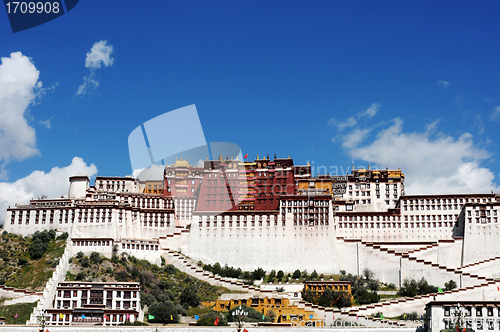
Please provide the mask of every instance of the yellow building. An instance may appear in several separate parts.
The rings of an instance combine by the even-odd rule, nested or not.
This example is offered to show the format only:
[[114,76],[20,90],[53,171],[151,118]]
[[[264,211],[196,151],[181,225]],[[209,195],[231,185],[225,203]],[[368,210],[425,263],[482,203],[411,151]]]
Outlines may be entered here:
[[148,194],[163,194],[164,188],[164,181],[162,180],[150,180],[146,181],[143,193]]
[[216,302],[213,310],[221,312],[229,311],[232,308],[242,305],[256,310],[264,315],[270,314],[270,311],[274,312],[276,316],[274,323],[289,323],[300,326],[300,321],[304,321],[303,325],[309,322],[315,322],[315,326],[322,326],[321,318],[318,317],[314,311],[304,308],[300,308],[296,305],[292,305],[290,299],[283,297],[284,298],[275,297],[271,298],[267,297],[253,297],[247,294],[228,293],[230,294],[222,294],[221,296]]
[[351,285],[350,281],[305,281],[304,286],[303,293],[307,291],[311,291],[320,294],[324,293],[325,289],[329,289],[333,291],[344,292],[348,293],[351,298],[352,296],[351,289]]

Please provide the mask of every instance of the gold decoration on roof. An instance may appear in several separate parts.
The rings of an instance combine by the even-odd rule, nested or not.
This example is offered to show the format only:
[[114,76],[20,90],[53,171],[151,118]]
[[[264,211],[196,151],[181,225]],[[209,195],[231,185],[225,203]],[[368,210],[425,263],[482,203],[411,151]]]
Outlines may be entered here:
[[179,161],[176,157],[176,161],[175,163],[170,165],[170,166],[175,167],[180,167],[182,168],[191,167],[194,165],[190,165],[187,158],[184,160],[181,156],[181,158]]

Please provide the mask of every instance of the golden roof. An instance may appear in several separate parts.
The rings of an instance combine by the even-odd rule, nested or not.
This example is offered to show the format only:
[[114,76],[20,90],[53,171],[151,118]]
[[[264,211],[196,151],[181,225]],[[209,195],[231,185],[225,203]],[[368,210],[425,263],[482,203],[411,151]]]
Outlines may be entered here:
[[181,158],[179,161],[176,157],[176,161],[175,164],[171,164],[172,167],[180,167],[182,168],[191,167],[194,165],[190,165],[187,158],[184,160],[181,156]]

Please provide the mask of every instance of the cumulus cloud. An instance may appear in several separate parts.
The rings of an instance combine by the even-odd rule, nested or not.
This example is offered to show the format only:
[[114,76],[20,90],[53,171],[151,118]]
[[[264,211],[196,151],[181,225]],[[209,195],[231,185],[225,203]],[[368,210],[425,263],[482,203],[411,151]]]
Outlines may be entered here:
[[346,135],[345,134],[342,138],[343,141],[342,146],[349,149],[353,148],[357,146],[363,141],[365,140],[369,133],[370,133],[371,129],[362,129],[356,128]]
[[94,93],[99,85],[99,80],[96,75],[96,70],[103,66],[105,67],[112,66],[115,60],[110,56],[113,51],[113,46],[108,44],[106,40],[95,42],[90,52],[86,54],[85,67],[90,68],[90,73],[83,78],[83,82],[78,88],[76,94],[77,95],[91,94]]
[[36,144],[36,136],[35,129],[30,126],[26,118],[28,115],[28,107],[36,102],[37,98],[44,93],[43,83],[39,81],[39,72],[31,60],[20,52],[14,52],[8,57],[2,57],[0,67],[0,167],[3,171],[5,164],[13,160],[23,160],[29,157],[39,154]]
[[442,80],[439,80],[437,83],[439,84],[437,85],[441,85],[445,88],[447,88],[450,84],[450,82]]
[[338,131],[342,131],[347,128],[355,127],[358,123],[358,122],[364,118],[370,118],[374,117],[377,113],[379,109],[380,105],[379,103],[373,103],[367,110],[357,113],[356,116],[349,117],[349,118],[343,121],[332,118],[329,121],[327,125],[337,127]]
[[489,158],[491,153],[474,145],[472,134],[465,133],[456,139],[442,132],[436,132],[437,122],[432,123],[423,132],[403,132],[403,119],[397,118],[392,120],[391,126],[380,131],[371,143],[363,146],[345,147],[352,158],[376,165],[381,168],[388,167],[394,169],[401,168],[405,176],[405,188],[407,194],[418,194],[475,193],[482,193],[499,190],[498,186],[494,182],[494,173],[489,169],[484,167],[480,164]]
[[97,172],[97,167],[93,164],[88,165],[79,157],[74,157],[70,165],[61,168],[57,167],[52,168],[50,172],[46,173],[42,171],[34,171],[29,175],[16,181],[11,183],[7,182],[0,182],[0,224],[3,224],[8,206],[15,206],[16,203],[21,204],[28,203],[30,199],[45,195],[50,198],[57,197],[68,194],[69,186],[69,177],[76,175],[86,175],[90,177],[94,176]]

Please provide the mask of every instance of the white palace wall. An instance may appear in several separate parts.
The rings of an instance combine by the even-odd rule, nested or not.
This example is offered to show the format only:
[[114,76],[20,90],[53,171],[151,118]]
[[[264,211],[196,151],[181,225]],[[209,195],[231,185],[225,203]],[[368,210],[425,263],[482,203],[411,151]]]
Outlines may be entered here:
[[[331,200],[325,197],[312,200],[297,196],[283,198],[279,210],[266,215],[250,214],[247,222],[235,220],[236,216],[215,217],[197,213],[189,220],[190,215],[194,208],[193,202],[182,203],[170,197],[129,192],[114,192],[107,189],[108,183],[103,183],[103,190],[88,189],[85,198],[69,198],[34,200],[28,205],[20,205],[8,209],[5,224],[5,231],[28,236],[36,232],[55,228],[59,232],[69,232],[71,240],[109,239],[119,246],[119,251],[157,263],[165,250],[181,251],[194,260],[210,264],[217,262],[246,270],[253,270],[259,267],[290,272],[299,269],[315,270],[319,273],[339,273],[340,269],[358,276],[367,268],[373,271],[381,281],[398,285],[407,277],[419,278],[424,277],[432,284],[442,285],[451,279],[460,282],[458,274],[431,266],[430,262],[454,269],[500,256],[500,229],[498,221],[500,205],[494,195],[402,197],[397,209],[375,212],[357,208],[351,211],[337,210]],[[462,271],[477,273],[489,277],[498,277],[497,260],[465,267]],[[88,254],[95,251],[110,258],[113,246],[92,245],[74,250]],[[80,197],[84,184],[74,182],[74,195]],[[151,250],[141,241],[156,241],[159,249]],[[377,247],[367,246],[369,242],[379,243]],[[408,253],[405,258],[394,253]],[[469,281],[463,279],[464,287]],[[176,218],[176,213],[185,219]],[[132,248],[131,243],[140,245]]]
[[242,221],[238,227],[236,220],[231,227],[228,220],[223,227],[221,221],[207,221],[206,216],[202,216],[201,227],[199,220],[200,216],[194,216],[191,226],[189,244],[187,254],[190,258],[212,264],[218,262],[222,265],[227,264],[231,266],[239,267],[243,270],[253,270],[259,267],[269,270],[273,269],[277,271],[292,272],[297,269],[317,270],[326,273],[338,273],[339,266],[334,225],[324,225],[311,227],[307,226],[295,226],[287,221],[283,227],[282,221],[275,221],[271,219],[269,227],[267,221],[263,221],[263,226],[253,226],[249,220],[246,227]]

